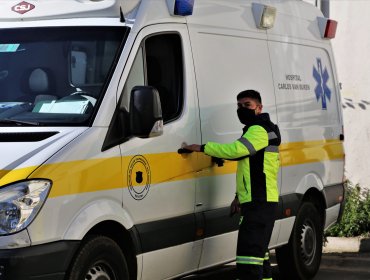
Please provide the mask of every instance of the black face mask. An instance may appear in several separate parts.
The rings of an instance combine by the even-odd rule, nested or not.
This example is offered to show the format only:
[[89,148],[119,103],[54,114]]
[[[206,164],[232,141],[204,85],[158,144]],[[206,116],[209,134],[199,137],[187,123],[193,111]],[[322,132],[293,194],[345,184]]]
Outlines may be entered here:
[[247,125],[254,120],[256,116],[255,111],[256,110],[245,108],[246,107],[241,107],[237,109],[238,118],[242,124]]

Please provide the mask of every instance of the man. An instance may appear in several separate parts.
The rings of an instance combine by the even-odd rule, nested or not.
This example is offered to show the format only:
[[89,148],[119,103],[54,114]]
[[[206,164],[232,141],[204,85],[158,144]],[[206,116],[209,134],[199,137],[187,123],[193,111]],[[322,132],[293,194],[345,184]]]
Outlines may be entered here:
[[249,280],[272,279],[268,250],[268,246],[271,236],[275,220],[279,197],[277,180],[278,176],[279,160],[278,147],[281,141],[280,134],[278,127],[270,121],[269,114],[261,112],[263,107],[260,94],[254,90],[247,90],[239,93],[237,97],[238,108],[237,112],[240,122],[245,125],[242,137],[232,143],[224,144],[209,142],[204,145],[192,144],[183,148],[193,151],[202,152],[208,155],[219,158],[238,161],[236,179],[236,197],[232,204],[232,211],[236,213],[240,203],[241,215],[238,238],[236,263],[240,280]]

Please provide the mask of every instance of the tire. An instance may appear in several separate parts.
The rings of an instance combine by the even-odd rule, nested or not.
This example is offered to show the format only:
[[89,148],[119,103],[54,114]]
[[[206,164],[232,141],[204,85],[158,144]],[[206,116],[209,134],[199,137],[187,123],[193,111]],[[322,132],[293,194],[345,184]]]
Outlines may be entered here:
[[312,279],[316,274],[319,268],[322,254],[323,236],[323,229],[322,220],[318,211],[312,202],[304,202],[301,207],[297,215],[290,239],[288,244],[280,248],[276,249],[276,257],[282,279],[307,280]]
[[129,280],[129,274],[126,260],[124,255],[117,243],[105,236],[91,236],[86,239],[81,246],[74,259],[66,279],[71,280]]

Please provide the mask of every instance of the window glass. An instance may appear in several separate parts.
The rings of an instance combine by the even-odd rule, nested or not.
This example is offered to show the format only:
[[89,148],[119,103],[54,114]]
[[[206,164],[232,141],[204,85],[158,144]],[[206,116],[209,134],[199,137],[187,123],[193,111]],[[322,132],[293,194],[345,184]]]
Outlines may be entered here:
[[51,125],[56,126],[85,125],[90,121],[104,93],[103,89],[108,82],[120,50],[123,45],[129,29],[125,27],[76,27],[21,28],[15,29],[0,29],[0,126],[9,126],[22,124],[27,125]]
[[171,33],[152,35],[144,39],[137,53],[124,86],[120,99],[118,108],[112,120],[110,131],[106,140],[106,146],[111,146],[127,140],[131,137],[130,120],[130,98],[131,90],[136,86],[151,86],[156,88],[159,94],[162,108],[163,121],[167,123],[178,118],[181,114],[183,103],[183,68],[181,39],[179,34]]
[[121,100],[120,109],[129,112],[129,104],[130,92],[133,87],[139,85],[145,85],[144,74],[144,67],[143,52],[142,48],[140,48],[136,56],[133,64],[129,74],[125,85],[123,89],[122,99]]
[[163,118],[165,123],[171,122],[179,117],[182,111],[183,101],[183,64],[182,55],[181,38],[179,34],[171,33],[152,35],[144,39],[136,55],[122,91],[118,106],[113,117],[104,145],[105,149],[126,141],[131,138],[130,117],[130,98],[131,90],[136,86],[152,86],[157,89],[161,100]]
[[179,117],[182,109],[183,99],[183,65],[182,56],[181,37],[177,34],[160,34],[162,35],[152,36],[145,40],[145,48],[147,72],[147,84],[154,87],[158,90],[160,97],[164,122],[166,123]]

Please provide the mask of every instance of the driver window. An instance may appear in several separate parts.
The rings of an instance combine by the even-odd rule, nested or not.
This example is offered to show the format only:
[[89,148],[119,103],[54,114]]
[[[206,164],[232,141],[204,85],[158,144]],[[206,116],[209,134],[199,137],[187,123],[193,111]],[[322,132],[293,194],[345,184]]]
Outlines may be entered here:
[[148,36],[143,42],[137,54],[122,93],[120,104],[120,109],[124,109],[127,113],[129,109],[129,101],[131,89],[135,86],[140,85],[145,85],[152,86],[157,89],[160,97],[164,124],[179,118],[182,111],[183,101],[183,62],[181,38],[179,34],[175,33],[165,33],[156,35]]
[[127,141],[131,137],[129,116],[130,100],[131,91],[133,87],[146,85],[155,87],[158,91],[161,103],[163,119],[165,124],[175,120],[180,117],[183,107],[183,60],[181,36],[177,33],[161,33],[163,34],[152,35],[145,38],[142,43],[136,55],[121,94],[120,99],[107,136],[103,149],[107,149],[112,146]]
[[130,93],[132,88],[137,85],[145,85],[144,70],[143,50],[140,48],[136,56],[129,74],[125,85],[123,89],[122,95],[120,103],[120,109],[129,112],[129,105]]

